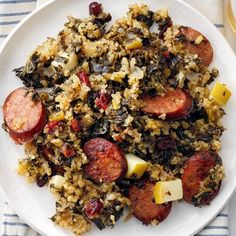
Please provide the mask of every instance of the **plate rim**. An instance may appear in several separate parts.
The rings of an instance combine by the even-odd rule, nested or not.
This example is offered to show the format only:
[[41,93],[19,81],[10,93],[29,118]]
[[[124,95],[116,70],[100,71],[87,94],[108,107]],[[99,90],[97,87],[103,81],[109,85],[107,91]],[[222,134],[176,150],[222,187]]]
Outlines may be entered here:
[[[65,1],[63,0],[49,0],[48,2],[36,8],[23,19],[21,21],[10,33],[4,41],[0,48],[0,57],[1,57],[7,45],[21,27],[23,27],[26,22],[30,21],[32,17],[40,12],[45,10],[48,7],[53,4],[60,4],[59,1]],[[236,65],[236,54],[223,34],[219,32],[212,22],[202,13],[188,3],[183,0],[171,0],[178,2],[182,5],[194,12],[198,15],[213,29],[214,26],[214,28],[215,34],[223,40],[225,45],[227,46],[229,51],[234,55],[234,61]],[[190,234],[193,235],[200,231],[216,217],[219,213],[226,205],[232,197],[232,196],[236,191],[236,181],[235,182],[233,188],[229,189],[225,194],[227,200],[223,201],[225,202],[219,206],[215,206],[215,208],[214,212],[204,223],[200,225],[195,225],[197,226],[193,229],[194,231]],[[33,229],[35,230],[42,235],[46,235],[44,232],[32,223],[31,224],[29,220],[17,213],[17,210],[13,209],[19,217]],[[11,200],[10,200],[0,182],[0,192],[7,202],[11,205]]]

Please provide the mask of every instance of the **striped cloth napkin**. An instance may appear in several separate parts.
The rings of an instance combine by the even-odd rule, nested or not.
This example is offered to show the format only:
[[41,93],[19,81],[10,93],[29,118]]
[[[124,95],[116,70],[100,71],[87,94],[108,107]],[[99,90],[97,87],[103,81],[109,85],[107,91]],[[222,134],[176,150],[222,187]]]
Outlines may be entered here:
[[[34,9],[35,9],[37,0],[0,0],[0,46],[9,33],[16,25],[25,16]],[[41,236],[21,220],[7,204],[6,204],[3,212],[1,230],[1,236]],[[224,28],[223,19],[222,0],[207,0],[203,1],[195,0],[184,0],[198,9],[209,18],[223,34]],[[195,236],[229,236],[228,219],[228,211],[227,206],[213,221],[200,232]],[[38,0],[38,5],[42,3],[48,0]]]
[[30,13],[34,8],[35,10],[37,0],[0,0],[0,44],[1,46],[4,40],[12,29],[21,21],[23,17]]

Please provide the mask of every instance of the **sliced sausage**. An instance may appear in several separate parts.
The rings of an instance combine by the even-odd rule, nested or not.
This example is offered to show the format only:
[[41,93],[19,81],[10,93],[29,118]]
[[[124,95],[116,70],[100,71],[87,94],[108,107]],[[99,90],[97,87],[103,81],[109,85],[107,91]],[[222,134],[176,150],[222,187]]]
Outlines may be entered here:
[[171,120],[175,120],[187,117],[191,111],[193,106],[193,100],[189,94],[185,91],[181,89],[177,88],[173,90],[169,89],[168,88],[166,94],[162,97],[163,96],[150,97],[148,96],[143,98],[144,104],[145,104],[143,108],[142,109],[144,112],[159,116],[163,114],[166,114],[166,119]]
[[211,191],[199,195],[197,200],[196,197],[200,192],[201,185],[205,179],[209,176],[210,170],[214,168],[217,164],[222,165],[222,161],[218,154],[208,151],[199,152],[194,154],[187,162],[182,176],[183,190],[184,198],[186,202],[192,203],[196,205],[205,205],[210,203],[218,193],[221,185],[221,180],[217,185],[209,182],[208,190],[210,187]]
[[32,140],[34,136],[42,130],[45,124],[46,118],[46,114],[45,109],[42,103],[39,98],[34,95],[35,93],[24,88],[18,88],[9,94],[4,103],[3,107],[3,111],[4,119],[9,131],[10,135],[16,143],[21,144],[28,141]]
[[88,158],[89,162],[84,169],[86,174],[92,179],[96,182],[111,182],[115,181],[124,177],[127,171],[127,161],[125,156],[122,150],[116,145],[105,139],[101,138],[95,138],[90,140],[84,145],[83,149],[85,154]]
[[151,182],[148,180],[140,180],[137,184],[130,187],[129,192],[129,198],[131,202],[131,206],[133,211],[134,216],[145,224],[150,224],[153,220],[157,220],[159,223],[165,220],[169,214],[171,210],[172,203],[171,202],[164,204],[156,204],[154,199],[154,195],[153,193],[155,184]]
[[[213,49],[210,42],[209,43],[208,39],[199,32],[195,30],[190,27],[186,27],[182,26],[180,28],[180,33],[186,37],[186,42],[184,42],[185,46],[185,48],[189,53],[194,54],[198,54],[199,58],[203,59],[202,60],[203,65],[207,66],[212,62],[213,56]],[[198,40],[196,39],[199,39],[199,42],[197,42]]]

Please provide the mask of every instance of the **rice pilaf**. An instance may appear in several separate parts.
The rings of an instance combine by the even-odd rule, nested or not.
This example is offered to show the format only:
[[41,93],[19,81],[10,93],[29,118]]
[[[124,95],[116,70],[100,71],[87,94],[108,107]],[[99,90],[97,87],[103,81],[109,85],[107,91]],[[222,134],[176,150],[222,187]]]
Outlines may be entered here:
[[[209,69],[204,59],[189,49],[198,47],[205,39],[201,35],[189,43],[186,33],[187,29],[182,26],[174,25],[167,10],[152,11],[145,5],[133,4],[129,9],[127,15],[117,20],[108,28],[107,23],[111,21],[111,14],[101,11],[83,20],[70,16],[56,39],[50,38],[32,52],[25,66],[14,70],[16,74],[23,82],[26,87],[39,88],[52,87],[51,92],[37,92],[46,109],[47,122],[42,132],[35,136],[33,140],[25,144],[26,158],[19,160],[18,173],[26,178],[29,183],[36,182],[39,187],[47,186],[56,197],[56,214],[50,219],[60,226],[71,229],[75,235],[80,235],[90,230],[92,221],[100,230],[108,226],[113,227],[122,215],[126,207],[131,215],[133,211],[129,195],[129,188],[140,184],[136,177],[119,179],[111,182],[97,182],[88,177],[83,168],[91,162],[84,152],[84,144],[94,138],[103,138],[117,145],[125,154],[131,153],[148,162],[148,167],[143,177],[155,182],[173,180],[182,176],[187,161],[196,153],[203,152],[219,153],[221,146],[220,138],[224,130],[220,120],[226,112],[209,97],[210,93],[208,86],[220,75],[216,68]],[[145,98],[163,98],[177,91],[187,91],[181,95],[192,98],[187,116],[174,119],[163,113],[157,115],[144,112]],[[201,181],[201,191],[194,195],[194,205],[201,205],[204,196],[217,190],[224,176],[224,169],[221,162],[211,169],[211,175]],[[155,218],[150,224],[157,224],[162,221]],[[157,24],[158,30],[150,30],[153,24]]]

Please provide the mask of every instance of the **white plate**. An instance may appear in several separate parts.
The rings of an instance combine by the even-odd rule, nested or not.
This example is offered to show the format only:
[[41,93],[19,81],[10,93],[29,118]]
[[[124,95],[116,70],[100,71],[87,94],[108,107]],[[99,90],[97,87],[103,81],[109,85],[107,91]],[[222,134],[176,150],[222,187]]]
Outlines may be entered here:
[[[214,218],[223,207],[231,195],[236,185],[236,148],[235,141],[236,127],[235,123],[236,91],[236,61],[235,56],[224,38],[210,22],[198,12],[183,2],[171,0],[121,0],[123,1],[99,0],[103,3],[105,10],[111,12],[113,19],[120,17],[126,13],[129,4],[143,2],[147,3],[152,10],[160,8],[167,8],[175,23],[192,26],[207,36],[212,43],[214,50],[214,59],[212,64],[220,69],[220,75],[219,80],[226,83],[233,93],[232,97],[226,108],[227,116],[224,117],[223,121],[228,130],[223,134],[222,142],[223,144],[221,153],[224,163],[226,171],[226,177],[219,194],[209,207],[196,208],[185,203],[177,203],[173,205],[172,210],[167,220],[156,227],[148,226],[144,226],[134,218],[127,223],[120,221],[112,230],[108,228],[104,231],[100,231],[95,228],[88,235],[118,236],[123,235],[142,235],[149,236],[153,235],[164,236],[183,236],[192,235],[201,229]],[[28,55],[35,46],[45,40],[47,36],[56,36],[66,20],[66,15],[72,15],[78,17],[88,17],[88,0],[57,0],[43,8],[39,9],[24,20],[11,35],[2,49],[0,53],[0,104],[3,104],[5,98],[13,89],[22,85],[21,81],[14,76],[12,69],[24,65]],[[24,179],[18,176],[15,171],[17,163],[17,159],[23,156],[23,147],[15,145],[4,131],[0,128],[0,185],[12,207],[25,221],[42,234],[50,236],[67,236],[72,234],[54,225],[48,218],[54,214],[54,201],[53,197],[46,188],[41,189],[35,186],[25,183]],[[0,119],[2,122],[2,114],[1,112]]]

